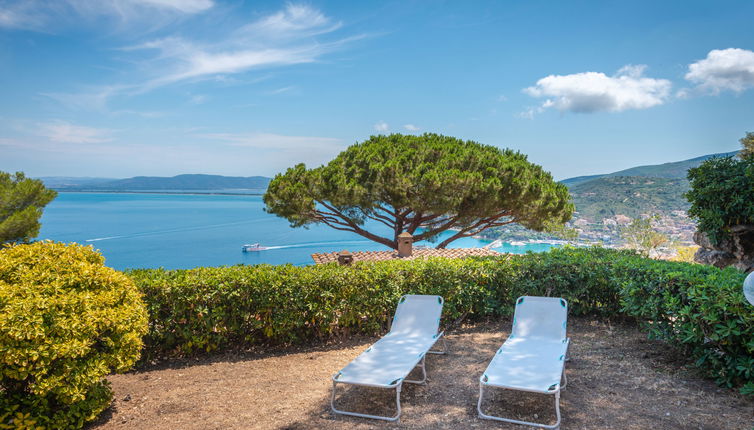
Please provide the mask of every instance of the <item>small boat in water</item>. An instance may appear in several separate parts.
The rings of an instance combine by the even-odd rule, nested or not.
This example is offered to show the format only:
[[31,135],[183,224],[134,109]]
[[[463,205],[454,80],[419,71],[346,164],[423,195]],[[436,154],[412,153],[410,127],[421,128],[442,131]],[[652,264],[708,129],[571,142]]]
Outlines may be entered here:
[[526,244],[525,242],[519,241],[515,241],[508,243],[512,246],[525,246]]
[[262,246],[261,247],[259,243],[255,243],[251,244],[244,244],[242,247],[242,251],[245,252],[249,252],[260,251],[268,249],[267,247]]

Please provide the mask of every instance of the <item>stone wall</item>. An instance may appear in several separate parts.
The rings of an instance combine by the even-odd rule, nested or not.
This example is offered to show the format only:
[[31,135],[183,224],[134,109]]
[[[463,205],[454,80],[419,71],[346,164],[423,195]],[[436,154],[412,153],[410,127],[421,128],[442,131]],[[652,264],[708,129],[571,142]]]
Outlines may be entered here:
[[736,225],[731,228],[731,236],[717,244],[713,244],[704,232],[698,231],[693,235],[694,242],[700,246],[694,257],[695,261],[699,263],[711,265],[722,268],[722,267],[733,266],[745,272],[749,272],[754,271],[754,225]]

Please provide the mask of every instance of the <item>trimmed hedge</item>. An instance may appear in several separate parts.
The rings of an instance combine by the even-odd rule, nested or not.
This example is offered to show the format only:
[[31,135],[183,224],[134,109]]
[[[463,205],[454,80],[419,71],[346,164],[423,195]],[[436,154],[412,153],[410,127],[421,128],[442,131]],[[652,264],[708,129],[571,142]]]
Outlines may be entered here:
[[104,266],[104,258],[90,247],[46,242],[40,242],[28,245],[18,245],[0,249],[0,429],[80,428],[111,404],[112,393],[104,377],[114,371],[125,371],[137,361],[142,347],[142,337],[147,331],[147,314],[138,289],[126,275]]
[[464,316],[473,319],[512,314],[514,299],[521,295],[561,296],[568,300],[571,314],[622,315],[639,319],[652,336],[683,348],[703,371],[722,385],[742,388],[742,392],[754,395],[754,311],[746,304],[741,288],[744,275],[733,269],[724,270],[685,263],[645,259],[631,252],[596,248],[582,249],[566,248],[538,254],[459,260],[438,259],[368,263],[358,263],[349,268],[334,264],[302,267],[261,265],[179,270],[147,269],[128,272],[144,293],[150,317],[150,329],[145,339],[147,357],[187,356],[247,344],[296,343],[351,333],[378,334],[385,330],[399,296],[409,293],[442,295],[445,299],[444,324],[448,325]]

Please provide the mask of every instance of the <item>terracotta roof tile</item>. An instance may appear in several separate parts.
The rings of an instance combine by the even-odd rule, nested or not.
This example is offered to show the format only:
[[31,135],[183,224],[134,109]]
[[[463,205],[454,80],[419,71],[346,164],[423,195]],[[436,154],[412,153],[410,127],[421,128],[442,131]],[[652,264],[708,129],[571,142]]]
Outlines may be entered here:
[[[483,248],[465,248],[443,249],[431,249],[422,248],[418,249],[414,249],[410,257],[400,258],[407,260],[420,259],[430,257],[461,258],[476,256],[498,256],[503,254],[494,250]],[[380,261],[398,259],[398,254],[396,250],[388,251],[359,251],[353,253],[353,261]],[[338,256],[338,252],[332,252],[328,253],[317,253],[310,255],[316,264],[323,264],[337,262]]]

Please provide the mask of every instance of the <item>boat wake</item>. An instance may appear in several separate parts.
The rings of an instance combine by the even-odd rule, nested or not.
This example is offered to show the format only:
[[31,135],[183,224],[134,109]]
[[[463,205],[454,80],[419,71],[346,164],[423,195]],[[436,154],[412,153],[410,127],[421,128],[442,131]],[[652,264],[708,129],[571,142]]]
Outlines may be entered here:
[[320,242],[311,242],[295,244],[284,245],[270,246],[265,246],[266,250],[282,249],[297,248],[303,248],[323,246],[338,245],[347,245],[351,244],[355,245],[360,244],[373,243],[367,239],[363,241],[342,241]]
[[217,228],[246,224],[269,221],[265,219],[259,219],[255,220],[251,220],[235,222],[215,224],[199,226],[193,226],[160,230],[144,232],[140,232],[131,234],[111,236],[96,238],[86,239],[85,242],[93,242],[118,239],[132,238],[156,235],[181,232],[198,231]]

